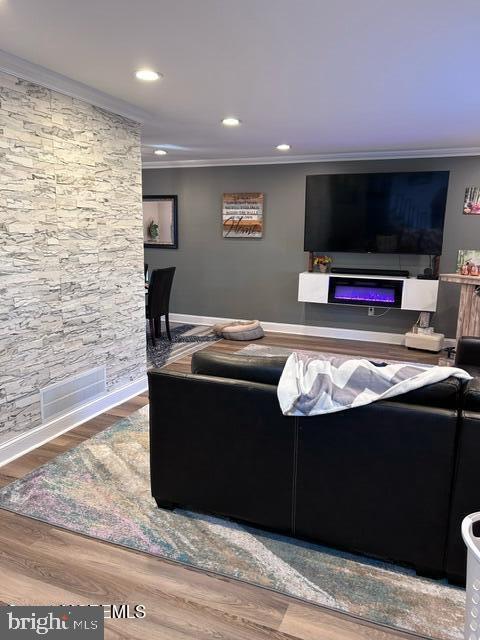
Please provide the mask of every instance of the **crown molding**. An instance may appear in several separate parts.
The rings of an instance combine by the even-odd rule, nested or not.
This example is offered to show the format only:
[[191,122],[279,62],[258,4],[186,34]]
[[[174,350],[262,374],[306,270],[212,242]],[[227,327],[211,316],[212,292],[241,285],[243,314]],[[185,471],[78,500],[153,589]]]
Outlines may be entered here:
[[0,71],[39,85],[66,95],[89,103],[137,122],[142,123],[152,120],[152,114],[130,103],[60,74],[4,51],[0,49]]
[[[306,163],[353,161],[360,160],[374,160],[474,156],[480,156],[480,147],[444,148],[348,152],[304,155],[296,155],[232,158],[185,160],[143,161],[143,169],[186,167],[203,167]],[[0,49],[0,71],[80,100],[141,123],[153,122],[154,118],[153,114],[128,102],[105,93],[90,86],[4,51]]]
[[332,162],[368,160],[376,160],[399,159],[457,157],[480,156],[480,147],[461,147],[457,148],[394,150],[363,152],[350,152],[304,155],[293,155],[281,157],[276,156],[216,159],[149,161],[143,161],[142,165],[144,169],[188,167],[205,167],[228,166],[255,165],[282,164]]

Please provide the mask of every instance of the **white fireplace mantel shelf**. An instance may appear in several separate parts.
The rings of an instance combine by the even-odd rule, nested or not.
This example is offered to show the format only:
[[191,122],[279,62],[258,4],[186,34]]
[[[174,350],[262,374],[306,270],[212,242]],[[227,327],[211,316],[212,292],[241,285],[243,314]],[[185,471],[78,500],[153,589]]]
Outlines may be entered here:
[[[389,280],[402,281],[403,287],[400,309],[406,310],[435,312],[437,306],[438,288],[439,284],[438,280],[427,280],[394,276],[388,276],[349,274],[338,274],[310,272],[306,271],[299,274],[298,301],[310,303],[337,304],[328,300],[330,277],[336,277],[358,279]],[[375,302],[368,306],[376,307]],[[354,301],[352,305],[357,306]],[[480,277],[478,280],[480,285]]]

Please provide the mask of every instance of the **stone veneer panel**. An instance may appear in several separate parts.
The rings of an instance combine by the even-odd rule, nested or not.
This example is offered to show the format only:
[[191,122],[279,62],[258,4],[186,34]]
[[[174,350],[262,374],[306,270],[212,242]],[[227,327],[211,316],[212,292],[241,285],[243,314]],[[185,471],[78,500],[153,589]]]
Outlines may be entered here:
[[138,124],[88,104],[0,72],[0,443],[41,424],[39,388],[103,364],[107,366],[107,384],[110,391],[146,374],[145,353],[140,128]]

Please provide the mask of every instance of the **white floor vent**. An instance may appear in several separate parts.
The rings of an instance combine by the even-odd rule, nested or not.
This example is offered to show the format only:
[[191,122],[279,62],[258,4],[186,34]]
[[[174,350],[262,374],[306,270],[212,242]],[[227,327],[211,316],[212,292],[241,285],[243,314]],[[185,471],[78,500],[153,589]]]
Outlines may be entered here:
[[67,413],[93,400],[106,393],[106,370],[104,365],[87,371],[54,384],[47,386],[40,390],[42,422],[47,422],[59,416]]

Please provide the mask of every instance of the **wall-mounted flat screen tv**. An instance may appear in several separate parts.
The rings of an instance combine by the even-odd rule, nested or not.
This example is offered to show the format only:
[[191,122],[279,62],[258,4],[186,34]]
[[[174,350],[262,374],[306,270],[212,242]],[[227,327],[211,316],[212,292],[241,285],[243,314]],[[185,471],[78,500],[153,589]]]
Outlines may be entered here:
[[315,175],[306,177],[306,196],[304,250],[312,252],[347,252],[440,255],[442,251],[443,231],[449,175],[448,171],[406,172]]

